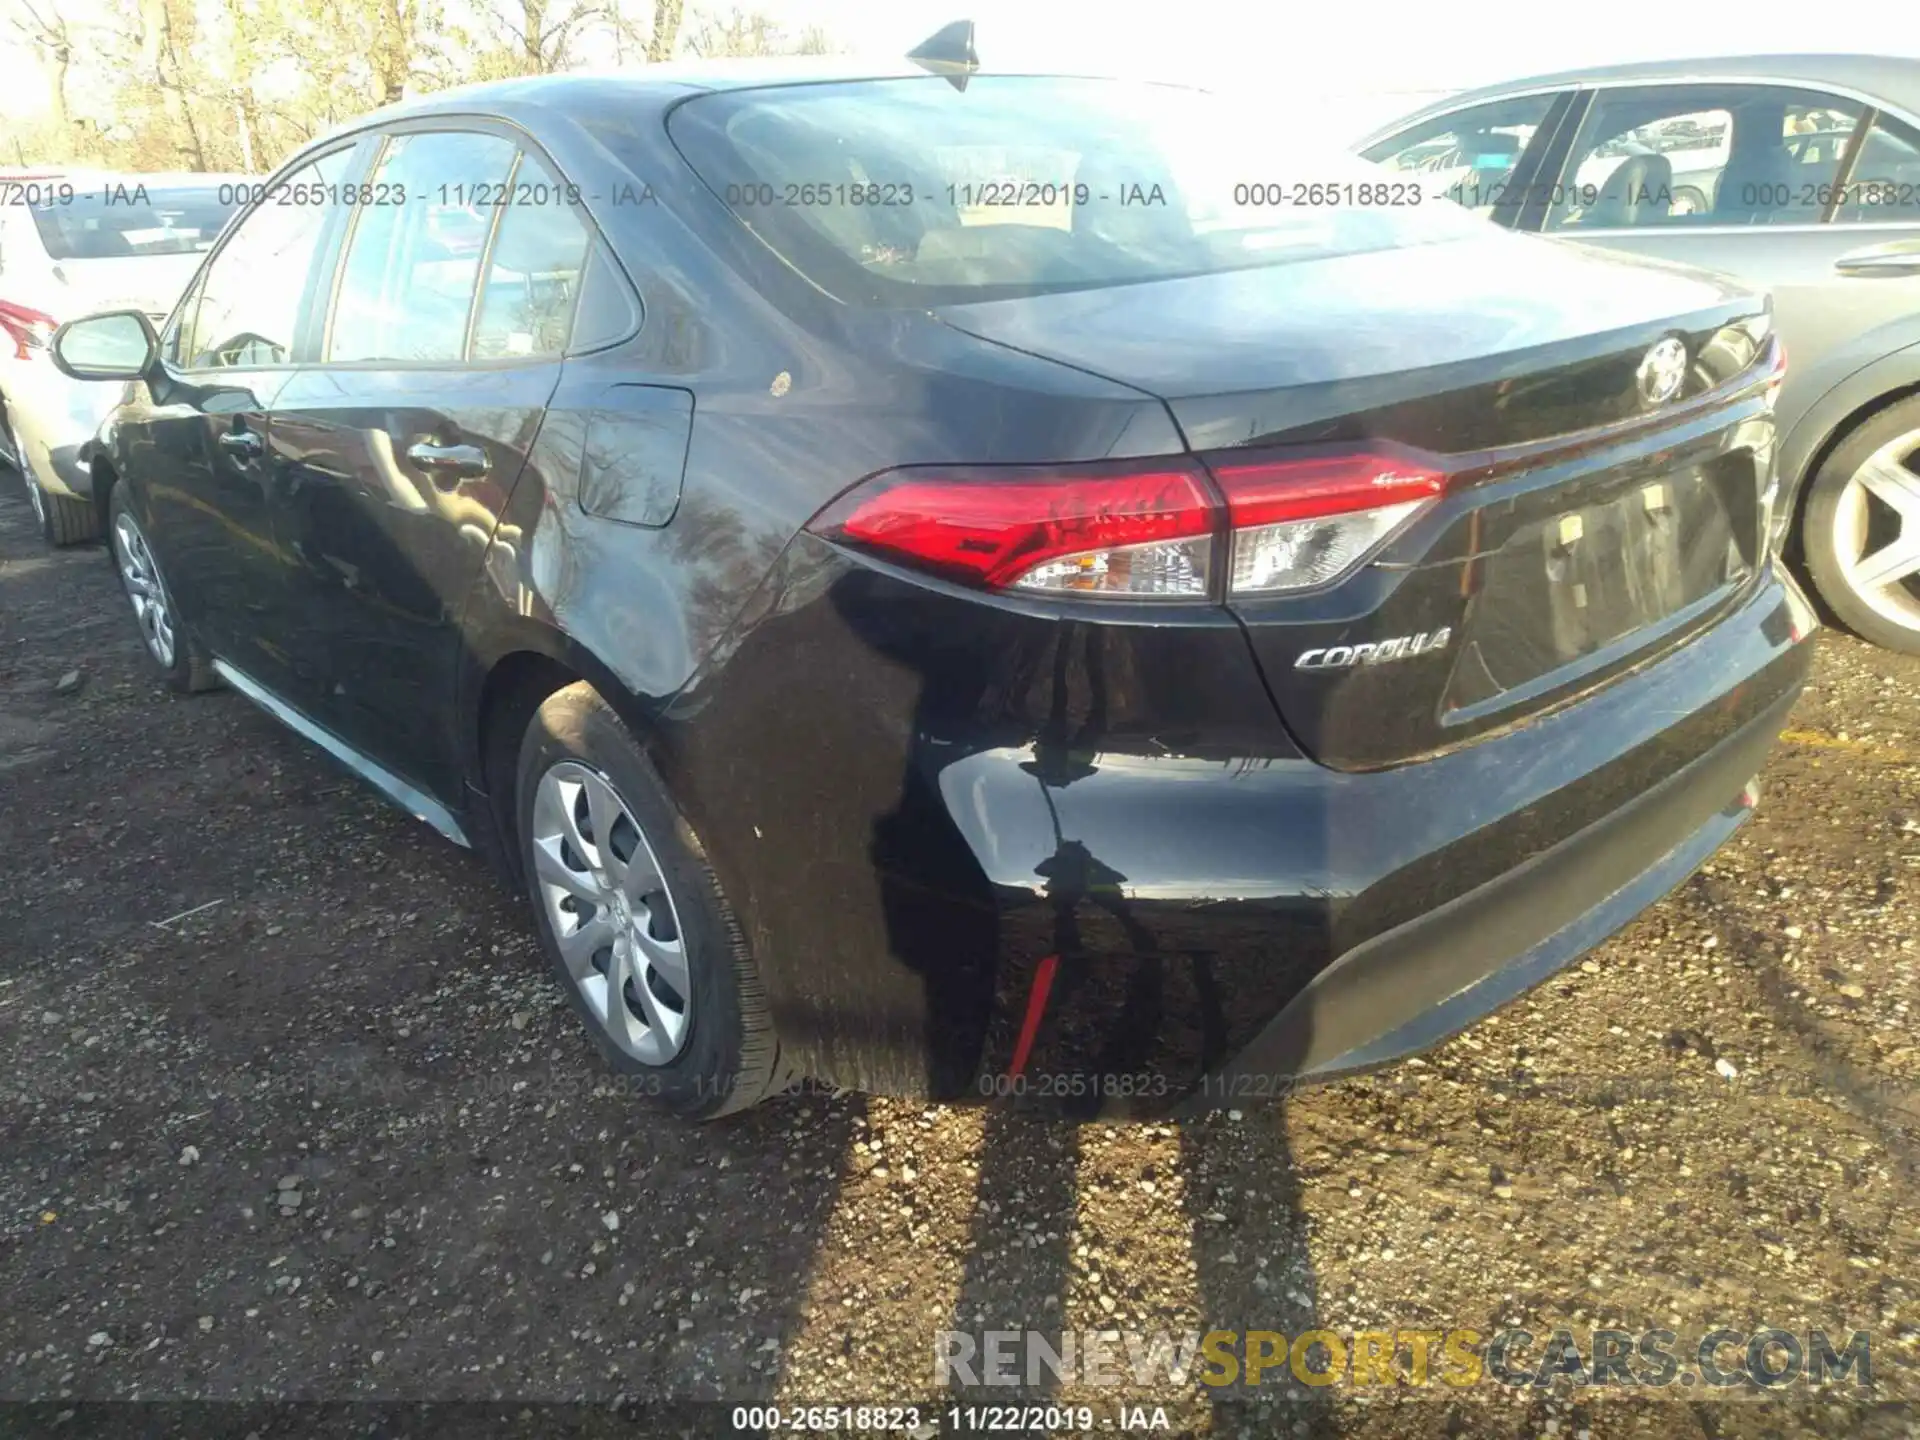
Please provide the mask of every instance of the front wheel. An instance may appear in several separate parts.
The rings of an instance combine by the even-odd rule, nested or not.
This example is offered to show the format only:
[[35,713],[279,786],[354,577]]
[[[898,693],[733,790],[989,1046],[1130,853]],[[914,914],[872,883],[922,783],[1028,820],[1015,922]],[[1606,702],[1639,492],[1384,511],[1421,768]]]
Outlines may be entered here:
[[219,682],[209,659],[179,625],[177,611],[141,524],[130,508],[123,487],[115,486],[109,498],[109,556],[129,601],[147,651],[169,688],[184,694],[217,688]]
[[781,1088],[785,1079],[756,967],[702,849],[640,746],[600,695],[583,681],[556,692],[540,706],[523,738],[517,770],[516,825],[521,860],[540,938],[552,969],[609,1064],[638,1092],[685,1116],[709,1118],[745,1108]]
[[1905,653],[1920,654],[1920,397],[1895,404],[1873,417],[1847,438],[1821,466],[1809,489],[1802,540],[1809,576],[1838,619],[1864,640]]

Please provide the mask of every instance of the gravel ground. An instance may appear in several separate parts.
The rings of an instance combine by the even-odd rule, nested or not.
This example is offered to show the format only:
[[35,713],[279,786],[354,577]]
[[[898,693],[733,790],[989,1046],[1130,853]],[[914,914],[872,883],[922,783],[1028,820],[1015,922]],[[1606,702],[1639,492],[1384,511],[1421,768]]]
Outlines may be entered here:
[[1628,1435],[1906,1434],[1920,1329],[1915,938],[1920,932],[1920,665],[1827,633],[1811,688],[1767,771],[1759,814],[1706,870],[1584,964],[1424,1060],[1266,1108],[1186,1126],[1068,1128],[1027,1115],[804,1094],[700,1130],[659,1119],[610,1086],[539,966],[527,922],[475,859],[377,801],[235,695],[170,700],[152,682],[101,551],[45,552],[12,479],[0,481],[0,1249],[0,1399],[74,1403],[90,1399],[565,1400],[892,1401],[933,1396],[932,1337],[939,1329],[1472,1328],[1869,1329],[1879,1407],[1856,1404],[1857,1390],[1704,1403],[1694,1391],[1641,1402],[1571,1390],[1315,1390],[1223,1400],[1193,1383],[1058,1392],[1110,1420],[1119,1398],[1162,1405],[1173,1433]]

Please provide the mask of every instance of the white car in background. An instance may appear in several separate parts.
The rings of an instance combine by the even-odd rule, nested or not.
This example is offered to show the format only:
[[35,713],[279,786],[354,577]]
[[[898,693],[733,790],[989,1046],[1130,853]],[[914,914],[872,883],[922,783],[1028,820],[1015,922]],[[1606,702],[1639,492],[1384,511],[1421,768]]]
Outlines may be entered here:
[[61,376],[50,362],[46,345],[57,325],[100,310],[135,308],[161,319],[170,311],[231,214],[250,197],[250,177],[207,174],[126,174],[51,170],[0,172],[0,444],[25,482],[46,540],[60,546],[96,538],[102,530],[91,497],[91,475],[80,451],[119,398],[119,387],[82,384]]

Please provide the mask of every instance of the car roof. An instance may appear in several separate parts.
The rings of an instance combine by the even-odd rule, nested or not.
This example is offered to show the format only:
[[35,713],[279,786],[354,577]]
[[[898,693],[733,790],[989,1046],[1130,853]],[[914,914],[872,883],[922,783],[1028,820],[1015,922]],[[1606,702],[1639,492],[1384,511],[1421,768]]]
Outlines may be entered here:
[[1769,80],[1854,91],[1880,101],[1911,118],[1920,116],[1920,59],[1866,54],[1774,54],[1651,61],[1546,73],[1463,91],[1426,106],[1370,133],[1369,141],[1403,128],[1406,124],[1472,103],[1531,91],[1583,84],[1610,84],[1628,81],[1665,82],[1731,80]]
[[928,75],[908,62],[862,63],[842,56],[673,61],[635,66],[592,68],[537,76],[513,77],[450,87],[373,111],[341,128],[358,129],[367,123],[442,112],[483,112],[498,107],[538,107],[569,113],[586,111],[608,98],[619,97],[650,108],[662,108],[688,95],[723,90]]
[[[909,61],[835,55],[674,61],[621,67],[589,68],[552,74],[485,81],[440,90],[360,115],[301,149],[305,153],[339,136],[402,120],[439,114],[505,115],[541,110],[584,120],[617,103],[631,113],[661,112],[682,99],[713,92],[878,80],[940,78]],[[975,71],[976,78],[1004,77],[1114,80],[1118,83],[1134,83],[1108,75],[1040,70],[999,69]]]

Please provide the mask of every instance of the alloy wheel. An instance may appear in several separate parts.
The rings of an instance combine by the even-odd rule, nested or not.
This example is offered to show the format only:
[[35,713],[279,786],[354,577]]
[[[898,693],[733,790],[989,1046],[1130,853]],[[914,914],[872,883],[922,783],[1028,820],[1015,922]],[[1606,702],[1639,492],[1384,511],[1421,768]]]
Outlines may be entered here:
[[691,1017],[691,980],[678,912],[656,855],[628,805],[605,775],[573,760],[552,765],[538,780],[531,817],[536,886],[568,973],[615,1046],[644,1065],[660,1066],[675,1058],[685,1044]]
[[176,654],[176,637],[166,592],[148,545],[132,515],[123,511],[116,519],[113,529],[114,553],[140,628],[151,654],[162,667],[172,669]]
[[6,422],[5,437],[9,454],[15,469],[25,487],[38,525],[44,530],[46,523],[46,512],[45,499],[28,466],[20,440],[9,418]]
[[1878,614],[1905,629],[1920,631],[1920,468],[1920,430],[1913,430],[1880,447],[1850,476],[1835,512],[1832,537],[1835,556],[1849,589]]

